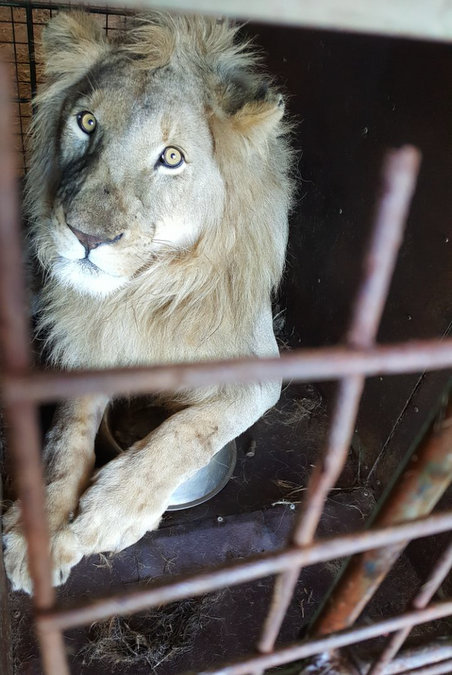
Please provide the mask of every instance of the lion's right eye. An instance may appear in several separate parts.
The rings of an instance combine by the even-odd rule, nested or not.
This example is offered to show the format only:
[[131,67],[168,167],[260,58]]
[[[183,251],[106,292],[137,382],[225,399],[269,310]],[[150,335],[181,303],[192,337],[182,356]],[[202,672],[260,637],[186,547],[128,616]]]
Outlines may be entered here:
[[185,158],[181,150],[174,146],[169,146],[165,148],[160,157],[160,161],[162,165],[166,168],[171,169],[176,169],[182,166],[185,162]]
[[86,134],[92,134],[96,128],[97,124],[97,121],[94,115],[90,112],[85,110],[77,113],[76,117],[79,128]]

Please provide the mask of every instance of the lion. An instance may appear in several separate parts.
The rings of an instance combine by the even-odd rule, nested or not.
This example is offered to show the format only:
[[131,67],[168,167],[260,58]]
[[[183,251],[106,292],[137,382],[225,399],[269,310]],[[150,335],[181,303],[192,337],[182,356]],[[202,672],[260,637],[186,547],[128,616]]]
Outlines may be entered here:
[[[85,12],[59,13],[44,30],[43,43],[46,83],[37,96],[25,203],[31,222],[32,247],[45,279],[39,301],[39,330],[45,331],[51,364],[62,369],[110,368],[251,356],[266,357],[279,355],[272,322],[272,296],[283,274],[293,182],[291,175],[292,156],[282,96],[259,65],[260,58],[231,23],[210,18],[152,13],[136,20],[119,38],[109,40],[94,18]],[[199,390],[183,390],[161,396],[159,401],[173,407],[171,416],[147,436],[95,472],[94,439],[110,399],[105,395],[88,395],[61,403],[46,439],[43,455],[54,584],[62,584],[82,557],[101,552],[121,551],[157,527],[175,489],[277,402],[282,383],[275,381],[244,385],[213,386]],[[5,515],[5,566],[14,590],[32,591],[17,501]]]

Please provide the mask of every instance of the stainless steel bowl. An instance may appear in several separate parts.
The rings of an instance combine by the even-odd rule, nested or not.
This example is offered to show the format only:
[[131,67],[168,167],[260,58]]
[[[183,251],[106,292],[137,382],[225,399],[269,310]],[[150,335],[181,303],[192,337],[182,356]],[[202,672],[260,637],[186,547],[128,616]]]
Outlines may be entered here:
[[[108,408],[103,418],[98,435],[98,445],[102,450],[103,455],[110,458],[125,451],[133,442],[143,437],[161,423],[168,415],[162,414],[162,410],[138,399],[137,401],[116,403],[112,408]],[[231,477],[235,467],[237,454],[235,441],[233,440],[218,451],[208,464],[200,469],[190,478],[178,487],[172,495],[170,505],[167,510],[174,511],[194,507],[212,498],[223,489]]]
[[220,492],[226,485],[231,477],[235,467],[237,454],[235,441],[231,441],[215,454],[208,464],[200,469],[189,479],[179,486],[172,495],[170,505],[167,510],[174,511],[194,507],[210,499]]

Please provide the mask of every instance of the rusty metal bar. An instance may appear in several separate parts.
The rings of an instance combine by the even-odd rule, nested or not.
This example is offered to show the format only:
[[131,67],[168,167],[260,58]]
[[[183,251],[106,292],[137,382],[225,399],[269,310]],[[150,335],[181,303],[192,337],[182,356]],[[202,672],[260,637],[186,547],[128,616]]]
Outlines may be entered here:
[[[430,642],[423,643],[415,647],[411,647],[403,651],[385,667],[384,675],[403,675],[418,673],[418,669],[448,662],[452,659],[452,639],[438,638]],[[320,675],[329,673],[355,675],[366,673],[371,664],[368,658],[363,661],[363,657],[356,654],[356,652],[340,650],[336,650],[331,652],[318,654],[304,661],[303,668],[300,672],[305,673],[311,672]],[[353,653],[354,659],[350,660]]]
[[386,301],[399,249],[401,245],[411,199],[414,192],[421,159],[420,152],[412,147],[406,146],[398,150],[391,150],[385,155],[382,171],[382,182],[371,240],[365,255],[363,275],[355,301],[349,329],[346,338],[347,344],[354,347],[368,348],[374,344]]
[[[404,225],[415,186],[420,164],[420,153],[413,147],[407,146],[397,150],[388,151],[383,164],[381,194],[377,207],[372,235],[364,260],[363,278],[358,291],[346,337],[349,348],[369,349],[374,343],[404,231]],[[292,537],[293,544],[304,547],[312,542],[330,489],[334,486],[346,462],[365,379],[361,374],[343,378],[339,385],[329,432],[322,458],[316,465],[309,481],[303,503],[300,509]],[[276,580],[272,603],[258,645],[260,651],[266,653],[272,650],[279,632],[301,570],[294,568],[284,573]]]
[[[436,640],[403,650],[395,659],[388,664],[385,670],[385,675],[401,675],[419,668],[441,663],[452,659],[452,639],[436,639]],[[361,672],[363,667],[359,663]]]
[[[257,0],[249,0],[245,3],[239,0],[218,0],[214,3],[210,0],[139,0],[111,0],[107,6],[138,8],[144,11],[157,5],[178,11],[211,14],[261,22],[279,23],[325,30],[378,34],[429,40],[439,40],[450,42],[452,37],[449,5],[440,0],[429,0],[428,4],[420,0],[410,3],[410,11],[406,12],[406,4],[401,0],[382,0],[378,3],[368,0],[324,0],[320,2],[300,2],[300,0],[284,0],[284,2],[264,2]],[[92,4],[105,6],[105,0],[94,0]]]
[[448,531],[452,529],[452,510],[443,513],[397,525],[320,540],[302,548],[293,547],[223,564],[207,571],[176,577],[168,581],[158,581],[139,586],[133,590],[73,604],[64,608],[58,608],[39,613],[37,619],[44,630],[58,627],[63,630],[119,614],[130,614],[150,607],[164,604],[185,598],[205,594],[220,588],[236,585],[268,576],[296,566],[308,566],[350,555],[377,547]]
[[[452,398],[447,406],[442,419],[433,423],[428,433],[390,494],[375,522],[379,526],[386,526],[410,520],[429,513],[452,481]],[[377,550],[371,550],[353,558],[348,565],[337,586],[333,591],[323,611],[313,628],[315,634],[322,635],[348,627],[357,619],[407,544],[403,542]]]
[[[427,606],[434,594],[440,587],[452,567],[452,541],[438,561],[429,577],[411,603],[412,609],[421,609]],[[411,631],[412,627],[408,626],[394,634],[389,641],[379,658],[375,663],[368,671],[368,675],[381,675],[386,671],[386,667],[397,653],[405,641]]]
[[236,359],[228,360],[123,369],[58,372],[53,371],[24,373],[13,375],[5,373],[1,380],[5,400],[12,402],[28,400],[35,402],[48,402],[90,393],[122,394],[172,391],[187,387],[201,387],[209,385],[279,379],[298,381],[322,381],[357,375],[369,376],[398,374],[452,368],[452,338],[443,340],[427,340],[372,347],[365,349],[352,349],[346,346],[296,350],[273,359]]
[[22,275],[22,256],[18,222],[18,197],[17,176],[15,156],[12,145],[12,134],[13,122],[9,104],[11,99],[9,81],[3,63],[0,69],[0,164],[1,168],[0,177],[0,264],[0,343],[2,347],[2,367],[10,374],[17,374],[26,370],[30,364],[29,335],[26,319],[26,306],[25,293]]
[[[21,247],[18,222],[18,201],[16,172],[11,131],[10,89],[6,70],[2,64],[0,70],[0,298],[0,343],[2,347],[2,366],[5,373],[12,376],[22,373],[29,367],[31,361],[29,332],[26,317],[26,306]],[[50,556],[42,472],[39,450],[39,432],[35,406],[29,402],[17,403],[6,402],[4,409],[8,445],[11,455],[11,462],[21,506],[22,526],[27,541],[30,575],[33,581],[34,593],[33,604],[36,611],[47,609],[54,605],[55,594],[51,582]],[[46,674],[63,675],[68,672],[61,633],[58,629],[45,633],[37,629]]]
[[439,675],[448,674],[452,673],[452,659],[414,670],[406,671],[400,675]]
[[[307,517],[307,524],[302,530],[297,526],[292,537],[292,542],[299,546],[307,546],[312,543],[317,523],[322,513],[324,502],[329,491],[334,485],[345,463],[353,431],[360,398],[364,384],[363,376],[354,376],[343,380],[340,384],[333,413],[326,450],[323,458],[316,466],[308,484],[306,502],[307,506],[303,510]],[[271,606],[263,627],[262,635],[258,645],[259,652],[268,652],[272,650],[289,605],[301,571],[301,566],[295,566],[286,571],[276,579]]]
[[[413,611],[363,627],[354,628],[313,640],[279,649],[267,654],[249,656],[218,668],[203,671],[198,675],[245,675],[249,673],[274,667],[353,644],[375,638],[385,633],[393,632],[413,623],[419,624],[449,616],[452,612],[452,601],[433,604],[427,609]],[[415,671],[411,671],[414,675]]]

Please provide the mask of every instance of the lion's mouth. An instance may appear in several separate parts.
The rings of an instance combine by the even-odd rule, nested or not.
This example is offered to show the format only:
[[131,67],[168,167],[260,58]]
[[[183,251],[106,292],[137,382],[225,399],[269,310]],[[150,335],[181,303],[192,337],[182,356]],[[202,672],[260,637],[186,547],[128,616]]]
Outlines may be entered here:
[[115,278],[119,278],[118,275],[113,274],[110,272],[102,269],[88,258],[70,259],[63,256],[59,256],[57,262],[61,265],[63,265],[73,269],[75,264],[77,270],[87,274],[96,275],[106,275]]
[[123,279],[123,277],[103,269],[97,265],[90,259],[88,257],[84,258],[74,259],[67,258],[60,254],[53,265],[57,268],[62,269],[64,268],[66,273],[70,274],[71,270],[76,274],[85,274],[92,277],[99,276],[103,276],[110,277],[114,279]]
[[60,255],[54,262],[52,266],[52,272],[54,277],[64,286],[73,288],[81,293],[104,297],[108,295],[126,284],[128,279],[122,276],[116,275],[106,271],[87,258],[70,259]]
[[88,258],[84,258],[77,261],[79,267],[85,271],[92,274],[97,273],[95,274],[103,273],[107,273],[102,270],[96,265]]

